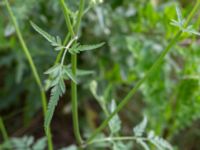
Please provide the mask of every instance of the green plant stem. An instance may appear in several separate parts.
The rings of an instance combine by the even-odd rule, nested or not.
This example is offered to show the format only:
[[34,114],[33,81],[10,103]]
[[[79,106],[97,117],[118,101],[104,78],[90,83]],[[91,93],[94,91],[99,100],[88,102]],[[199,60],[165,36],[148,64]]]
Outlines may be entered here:
[[62,8],[65,18],[66,24],[70,33],[72,37],[75,36],[75,35],[72,24],[70,18],[69,14],[69,10],[64,0],[60,0],[60,4]]
[[[73,124],[74,132],[76,139],[78,143],[78,144],[82,144],[82,140],[79,128],[78,111],[77,93],[77,87],[76,83],[72,81],[71,86],[71,92],[72,106],[72,110]],[[75,27],[75,32],[74,32],[72,23],[71,22],[69,15],[69,11],[67,6],[64,1],[65,0],[60,0],[60,3],[62,7],[65,18],[66,23],[71,36],[71,38],[75,37],[75,33],[77,33],[79,29],[81,20],[83,14],[85,1],[84,0],[80,0],[79,10],[77,20]],[[74,76],[76,76],[77,64],[77,56],[76,54],[72,54],[71,57],[72,72]]]
[[[47,105],[47,101],[45,92],[43,87],[42,84],[41,80],[40,80],[38,72],[31,56],[27,46],[24,40],[20,30],[19,27],[19,26],[15,17],[12,11],[9,3],[8,0],[4,0],[8,11],[14,25],[17,35],[17,36],[19,39],[20,43],[22,47],[23,52],[24,52],[27,59],[29,63],[31,69],[33,73],[33,75],[38,86],[40,91],[42,103],[43,112],[44,116],[46,115]],[[48,129],[48,134],[47,134],[49,150],[53,150],[53,145],[51,137],[50,129]]]
[[80,0],[79,9],[77,20],[75,27],[75,32],[78,33],[79,31],[80,26],[82,18],[84,11],[85,4],[85,0]]
[[[129,136],[125,137],[111,137],[105,138],[94,140],[88,143],[87,144],[85,147],[92,144],[106,142],[121,141],[125,141],[132,140],[130,141],[135,140],[137,140],[139,138],[137,137],[132,136]],[[144,141],[148,141],[148,139],[143,137],[140,137],[140,139],[142,139]]]
[[167,54],[170,49],[175,43],[180,36],[182,32],[181,31],[177,33],[175,37],[170,43],[168,46],[162,53],[158,59],[149,70],[141,80],[137,82],[137,84],[135,86],[127,95],[117,107],[114,112],[112,112],[108,118],[101,124],[99,128],[96,129],[96,130],[91,136],[88,140],[87,142],[89,142],[96,137],[97,134],[106,127],[110,120],[131,100],[131,98],[139,88],[149,77],[154,71],[161,63],[165,55]]
[[[73,118],[74,130],[76,138],[79,144],[82,144],[82,140],[80,132],[79,123],[78,114],[78,110],[77,93],[77,87],[76,83],[72,81],[72,86],[71,84],[72,89],[71,93],[72,99],[72,104]],[[84,6],[85,0],[80,0],[79,10],[77,23],[76,23],[75,27],[75,31],[77,34],[80,26],[80,24],[82,17],[83,12],[84,10]],[[72,54],[71,56],[72,72],[74,75],[75,76],[76,76],[77,64],[77,56],[76,54]]]
[[[128,103],[131,99],[131,98],[144,82],[149,78],[156,68],[158,68],[161,64],[164,58],[172,47],[173,47],[178,40],[182,33],[182,31],[180,31],[176,33],[174,37],[169,44],[161,54],[160,56],[148,71],[143,78],[136,83],[135,87],[132,88],[132,89],[127,95],[121,102],[117,107],[115,111],[112,113],[110,115],[94,132],[88,139],[86,143],[86,144],[90,142],[106,127],[111,119]],[[197,11],[200,4],[200,0],[198,0],[196,3],[194,8],[193,8],[186,21],[185,26],[188,26],[188,24],[191,20],[195,13]]]
[[[60,59],[61,61],[62,55],[64,52],[65,48],[63,48],[59,53],[56,58],[55,64],[59,63]],[[70,34],[66,34],[68,35],[66,36],[64,41],[63,44],[64,45],[66,45],[69,40],[70,36]]]
[[46,111],[47,105],[46,100],[44,94],[45,96],[43,89],[42,84],[40,79],[36,68],[32,58],[27,47],[25,42],[23,38],[20,30],[16,19],[15,16],[14,16],[12,11],[10,5],[7,0],[5,0],[6,6],[7,8],[13,23],[18,37],[23,50],[26,56],[29,63],[30,67],[32,71],[36,82],[41,92],[42,101],[43,111],[44,112]]
[[64,65],[65,56],[66,56],[68,50],[73,43],[73,42],[77,40],[77,37],[73,37],[75,38],[71,39],[65,48],[64,52],[62,56],[61,63],[61,65]]
[[8,141],[9,139],[8,134],[5,127],[2,117],[0,117],[0,130],[2,134],[2,136],[4,140],[4,142]]
[[197,11],[199,6],[200,6],[200,0],[197,0],[195,5],[192,9],[185,22],[184,26],[187,27],[190,22],[194,16],[195,12]]

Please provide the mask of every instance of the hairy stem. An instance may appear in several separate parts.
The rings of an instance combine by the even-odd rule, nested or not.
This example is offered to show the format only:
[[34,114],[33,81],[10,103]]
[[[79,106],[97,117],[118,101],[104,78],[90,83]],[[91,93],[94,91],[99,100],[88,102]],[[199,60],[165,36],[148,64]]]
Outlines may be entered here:
[[[59,53],[56,58],[55,64],[59,63],[59,61],[60,61],[65,50],[65,48],[63,48]],[[68,35],[65,37],[65,41],[64,39],[63,45],[66,45],[69,40],[70,36],[70,34],[66,34]]]
[[9,139],[8,134],[5,127],[2,117],[0,117],[0,131],[1,131],[4,142],[8,141]]
[[[26,57],[28,61],[34,77],[37,84],[39,88],[41,96],[43,112],[44,116],[46,115],[47,105],[47,101],[45,92],[43,87],[42,84],[41,80],[40,80],[38,72],[31,56],[27,46],[24,40],[18,25],[16,18],[13,13],[12,11],[9,3],[8,0],[4,0],[8,11],[14,25],[17,35],[18,38],[22,47],[23,52],[24,52]],[[48,134],[47,134],[49,150],[53,150],[53,146],[51,136],[50,129],[48,129]]]
[[77,35],[76,37],[75,37],[69,41],[69,42],[65,48],[62,58],[61,63],[62,66],[64,63],[65,57],[68,50],[73,43],[74,41],[78,39]]
[[[78,143],[81,144],[82,142],[82,140],[79,128],[78,111],[77,93],[77,87],[76,83],[72,81],[71,87],[71,91],[72,107],[73,124],[74,132],[75,136]],[[83,14],[85,1],[84,0],[80,0],[79,10],[78,15],[77,21],[75,27],[75,32],[74,32],[72,23],[71,22],[69,15],[69,11],[67,6],[64,1],[65,0],[60,0],[60,3],[62,7],[65,18],[66,23],[71,36],[71,38],[75,37],[75,33],[76,35],[79,29],[82,17]],[[76,54],[72,54],[71,56],[72,72],[74,76],[76,76],[77,64],[77,56]]]
[[[174,37],[165,49],[161,54],[160,56],[148,71],[143,78],[136,83],[135,87],[132,88],[132,89],[127,95],[121,102],[117,107],[115,111],[112,113],[110,115],[94,132],[88,139],[86,143],[88,143],[92,141],[108,124],[111,119],[120,111],[124,108],[124,107],[131,99],[131,98],[140,87],[152,74],[161,64],[164,59],[164,58],[172,47],[175,45],[182,33],[182,31],[180,31],[176,33]],[[185,26],[188,26],[188,24],[191,20],[195,13],[197,11],[200,4],[200,0],[198,0],[195,5],[195,6],[190,13],[186,21]]]
[[[82,140],[79,127],[78,113],[78,109],[77,94],[77,87],[76,83],[72,81],[72,86],[71,84],[72,89],[71,93],[72,99],[72,104],[73,118],[74,130],[76,138],[79,144],[83,143],[82,142]],[[80,0],[79,10],[77,24],[76,22],[75,28],[75,32],[77,33],[79,29],[81,20],[82,19],[82,15],[84,10],[84,6],[85,0]],[[72,74],[73,72],[74,76],[76,76],[77,64],[77,56],[76,54],[72,54],[71,57],[72,69]]]

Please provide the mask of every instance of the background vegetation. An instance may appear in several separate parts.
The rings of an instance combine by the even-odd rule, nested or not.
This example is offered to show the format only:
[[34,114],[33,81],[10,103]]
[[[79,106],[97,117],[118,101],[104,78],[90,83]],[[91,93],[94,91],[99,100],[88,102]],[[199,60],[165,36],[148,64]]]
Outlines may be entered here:
[[[84,76],[79,79],[78,90],[79,120],[81,132],[84,138],[89,136],[99,125],[105,119],[105,115],[98,103],[103,98],[107,103],[111,103],[114,98],[118,104],[130,90],[145,74],[153,64],[172,38],[179,28],[169,25],[172,19],[177,20],[176,6],[180,7],[185,19],[194,6],[195,1],[177,0],[109,0],[92,7],[85,15],[81,24],[80,37],[79,42],[89,44],[105,42],[104,46],[94,51],[80,53],[78,57],[78,68],[94,71],[94,73],[88,76]],[[120,134],[125,135],[131,135],[133,127],[141,121],[144,115],[148,118],[148,129],[152,129],[156,134],[161,136],[169,141],[173,145],[174,149],[187,150],[199,150],[200,134],[200,102],[199,87],[200,41],[199,36],[194,34],[184,33],[162,62],[162,64],[140,88],[129,103],[119,114],[122,126],[120,130]],[[33,138],[38,139],[45,136],[43,126],[43,117],[41,105],[40,95],[32,73],[17,37],[16,32],[7,10],[4,2],[0,0],[0,115],[3,119],[9,137],[23,137],[22,141],[28,141],[26,138],[33,142]],[[30,20],[37,24],[43,29],[53,35],[57,35],[64,39],[68,30],[65,24],[65,19],[58,1],[52,0],[9,0],[10,4],[31,54],[41,77],[43,85],[48,76],[43,73],[54,64],[57,54],[46,40],[36,32],[30,24]],[[70,97],[70,82],[66,81],[66,92],[60,100],[55,112],[51,125],[54,145],[56,149],[68,146],[76,143],[73,131]],[[68,0],[67,4],[72,11],[77,11],[79,4],[79,0]],[[191,23],[197,32],[200,25],[200,18],[197,11]],[[66,62],[69,62],[71,56],[66,56]],[[3,144],[3,137],[0,136],[0,143]],[[142,148],[134,145],[134,149],[140,149]],[[51,94],[48,90],[47,97]],[[90,3],[88,0],[86,6]],[[105,133],[109,132],[105,129]]]

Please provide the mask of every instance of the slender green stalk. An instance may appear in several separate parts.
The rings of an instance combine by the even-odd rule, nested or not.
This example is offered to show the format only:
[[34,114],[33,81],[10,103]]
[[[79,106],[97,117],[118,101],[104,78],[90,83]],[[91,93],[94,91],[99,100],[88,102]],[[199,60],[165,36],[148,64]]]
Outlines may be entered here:
[[2,118],[0,116],[0,131],[1,131],[4,142],[8,141],[9,140],[8,133],[7,132]]
[[104,129],[112,118],[131,100],[131,98],[139,88],[149,77],[154,71],[161,63],[164,57],[175,43],[176,43],[177,40],[180,36],[182,32],[181,31],[177,33],[175,37],[170,43],[167,48],[163,51],[161,55],[158,59],[149,70],[143,78],[139,81],[137,83],[135,86],[127,95],[117,107],[115,111],[112,113],[110,115],[100,126],[100,127],[96,129],[96,130],[91,136],[88,140],[87,142],[89,142],[93,140],[100,131]]
[[[86,143],[86,144],[92,141],[107,125],[112,118],[131,100],[131,98],[140,87],[152,74],[155,70],[156,69],[160,66],[164,58],[172,47],[173,47],[178,40],[182,33],[182,31],[180,31],[176,33],[174,37],[169,44],[161,54],[160,56],[157,60],[148,71],[142,79],[137,82],[135,86],[127,95],[121,102],[117,107],[115,111],[112,113],[110,115],[94,132],[88,139]],[[198,0],[196,3],[194,8],[193,8],[186,21],[185,26],[187,26],[189,22],[190,22],[196,11],[197,11],[200,4],[200,0]]]
[[[22,47],[22,49],[25,54],[25,56],[26,56],[29,63],[30,67],[32,71],[36,82],[40,90],[41,97],[42,103],[43,112],[44,116],[46,115],[47,105],[46,95],[43,87],[42,84],[41,80],[40,80],[38,72],[31,56],[27,46],[24,40],[20,30],[19,27],[19,26],[15,17],[12,11],[9,3],[8,0],[4,0],[8,11],[13,23],[18,37],[21,45]],[[51,136],[50,129],[48,129],[48,133],[47,134],[49,150],[53,150],[53,146]]]
[[[74,130],[78,143],[81,144],[82,142],[79,126],[78,111],[77,93],[77,87],[76,83],[72,81],[72,86],[71,84],[72,89],[71,93],[72,99],[72,104],[73,118]],[[81,20],[82,19],[82,15],[84,10],[84,6],[85,0],[80,0],[79,10],[77,24],[76,22],[75,28],[75,32],[77,33],[79,29]],[[75,76],[76,76],[77,64],[77,56],[76,54],[72,54],[71,56],[72,72],[74,75]]]
[[[92,144],[106,142],[121,141],[129,141],[127,140],[131,141],[129,140],[133,141],[131,140],[137,140],[138,138],[139,137],[130,136],[126,136],[128,137],[111,137],[105,138],[94,140],[88,143],[85,147]],[[144,141],[148,141],[149,139],[141,137],[139,138],[141,139]]]
[[79,38],[77,37],[73,37],[75,38],[71,39],[65,48],[64,52],[62,56],[61,65],[64,65],[65,56],[66,56],[68,50],[73,43],[75,41]]
[[79,9],[79,11],[77,21],[75,27],[75,32],[78,33],[79,31],[80,26],[82,18],[84,11],[85,4],[85,0],[80,0]]
[[[65,48],[63,48],[59,53],[56,58],[55,64],[59,63],[60,59],[61,60],[63,52],[65,51]],[[64,45],[66,45],[69,40],[70,36],[70,34],[66,34],[68,35],[66,36],[64,41],[63,44]]]
[[16,19],[15,16],[14,16],[12,11],[10,5],[7,0],[5,0],[6,6],[7,8],[13,23],[18,37],[23,50],[26,56],[29,63],[30,67],[32,71],[36,82],[39,88],[40,88],[42,100],[43,110],[44,113],[46,110],[47,104],[44,94],[45,96],[43,89],[42,84],[40,79],[36,68],[32,58],[27,47],[25,42],[23,38],[20,30]]
[[72,24],[70,18],[69,14],[69,10],[64,0],[60,0],[60,4],[62,8],[65,18],[66,23],[69,31],[72,37],[75,36],[75,35]]
[[191,21],[194,16],[195,12],[197,11],[199,6],[200,6],[200,0],[197,0],[195,5],[188,16],[184,25],[186,26],[184,27],[188,26],[189,22]]
[[[82,140],[79,128],[78,111],[77,93],[77,87],[76,83],[72,81],[71,86],[71,90],[72,108],[73,124],[74,132],[75,136],[78,143],[81,144],[82,142]],[[79,10],[78,15],[77,21],[75,27],[75,32],[74,32],[72,23],[71,22],[69,15],[69,11],[67,6],[64,1],[65,0],[60,0],[60,3],[62,7],[65,18],[66,23],[72,39],[78,31],[82,17],[83,14],[85,1],[84,0],[80,0]],[[75,76],[76,76],[77,64],[77,56],[76,54],[72,54],[71,56],[72,72],[74,75]]]

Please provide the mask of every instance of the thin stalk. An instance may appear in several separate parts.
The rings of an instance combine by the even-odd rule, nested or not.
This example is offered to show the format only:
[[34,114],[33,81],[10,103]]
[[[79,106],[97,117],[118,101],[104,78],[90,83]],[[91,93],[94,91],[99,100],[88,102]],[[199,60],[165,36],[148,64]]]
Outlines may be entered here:
[[[74,129],[75,135],[79,144],[82,144],[82,140],[80,132],[79,123],[78,114],[78,110],[77,93],[77,87],[76,83],[72,81],[72,86],[71,84],[72,89],[71,93],[72,99],[72,103],[73,119]],[[75,26],[75,31],[77,35],[78,33],[78,29],[79,31],[80,24],[82,17],[83,12],[84,10],[84,6],[85,0],[80,0],[79,9],[78,18],[77,22]],[[71,56],[72,72],[74,75],[75,76],[76,76],[77,64],[77,56],[76,54],[72,54]]]
[[149,70],[142,79],[138,82],[137,83],[133,89],[132,87],[132,89],[122,101],[117,107],[114,112],[112,112],[108,118],[99,126],[101,127],[98,127],[87,141],[88,142],[89,142],[94,138],[95,138],[98,133],[105,128],[111,119],[131,100],[131,98],[139,88],[149,77],[154,71],[161,63],[164,57],[175,43],[176,43],[177,40],[180,36],[182,32],[181,31],[177,33],[175,37],[170,43],[167,48],[163,51],[161,55],[158,59]]
[[[27,46],[24,40],[20,30],[19,27],[19,26],[15,17],[12,11],[9,3],[8,0],[4,0],[8,11],[15,28],[17,35],[18,38],[22,47],[23,52],[24,52],[27,59],[29,63],[31,69],[33,73],[33,75],[38,86],[40,91],[42,103],[43,112],[44,116],[46,115],[47,105],[47,101],[45,92],[43,87],[42,84],[41,80],[40,80],[38,72],[31,56]],[[48,134],[47,134],[49,150],[53,150],[53,146],[51,136],[50,129],[48,129]]]
[[5,0],[6,6],[11,18],[13,23],[18,37],[23,50],[26,56],[29,63],[30,67],[32,71],[36,82],[41,92],[42,101],[43,108],[43,112],[47,111],[46,110],[47,105],[46,100],[44,97],[45,97],[42,93],[44,93],[41,81],[39,77],[38,73],[32,58],[27,47],[25,42],[23,38],[16,19],[15,16],[14,16],[12,11],[10,5],[7,0]]
[[75,41],[79,38],[77,36],[75,37],[69,41],[69,42],[65,48],[61,61],[61,65],[64,65],[64,62],[66,54],[68,50],[73,43]]
[[200,0],[197,0],[195,5],[188,16],[184,25],[186,28],[194,16],[195,12],[197,11],[199,6],[200,6]]
[[7,0],[5,0],[7,8],[13,22],[14,26],[16,30],[17,35],[19,39],[20,43],[25,54],[29,63],[30,67],[32,71],[36,82],[41,92],[41,94],[43,107],[43,112],[47,111],[46,110],[47,105],[46,100],[46,96],[43,96],[46,94],[42,94],[43,93],[44,93],[40,78],[39,77],[38,73],[32,58],[27,47],[25,42],[23,38],[17,22],[15,17],[12,12],[11,8]]
[[0,131],[1,131],[4,142],[8,141],[9,139],[8,133],[7,132],[2,118],[0,116]]
[[[73,126],[75,136],[78,143],[78,144],[82,144],[82,140],[79,128],[78,111],[77,93],[77,87],[76,83],[72,81],[71,86],[71,90],[72,108]],[[70,19],[69,12],[68,8],[64,1],[65,0],[60,0],[60,3],[62,7],[65,18],[66,23],[69,31],[71,35],[71,38],[75,37],[75,35],[78,31],[80,26],[80,24],[82,17],[83,14],[85,1],[84,0],[80,0],[79,10],[78,15],[77,21],[75,27],[75,31],[74,33],[73,26]],[[77,56],[76,54],[72,54],[71,56],[72,72],[74,76],[76,76],[77,64]]]
[[60,0],[60,4],[62,8],[65,18],[66,23],[69,31],[72,37],[76,36],[75,35],[72,24],[70,18],[69,14],[69,10],[64,0]]
[[[94,132],[88,139],[86,143],[88,143],[92,141],[108,124],[111,119],[128,103],[131,99],[131,98],[140,87],[152,74],[155,70],[157,68],[160,66],[164,58],[172,47],[173,47],[180,37],[182,33],[182,31],[180,31],[176,33],[174,37],[156,61],[148,71],[143,78],[136,83],[135,87],[132,88],[132,89],[127,95],[121,102],[117,107],[115,111],[112,113],[110,115]],[[196,3],[194,8],[193,8],[186,21],[185,26],[187,26],[189,22],[190,22],[196,11],[197,11],[200,4],[200,0],[198,0]]]
[[[63,52],[65,51],[65,48],[63,48],[59,53],[57,57],[56,58],[55,64],[59,63],[60,59],[61,60]],[[68,35],[65,37],[65,41],[64,39],[63,45],[66,45],[69,40],[70,36],[70,34],[66,34]]]
[[80,0],[79,9],[77,21],[75,27],[75,32],[78,33],[79,31],[80,26],[83,14],[84,14],[85,0]]
[[[105,138],[94,140],[88,143],[85,147],[89,145],[91,145],[97,143],[107,142],[120,141],[131,141],[129,140],[133,141],[131,140],[137,140],[138,138],[139,137],[130,136],[126,136],[128,137],[111,137]],[[139,138],[141,139],[144,141],[148,141],[150,139],[141,137]]]

